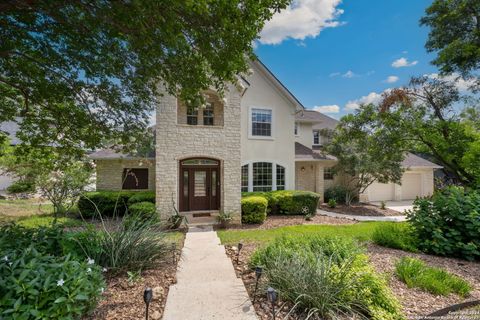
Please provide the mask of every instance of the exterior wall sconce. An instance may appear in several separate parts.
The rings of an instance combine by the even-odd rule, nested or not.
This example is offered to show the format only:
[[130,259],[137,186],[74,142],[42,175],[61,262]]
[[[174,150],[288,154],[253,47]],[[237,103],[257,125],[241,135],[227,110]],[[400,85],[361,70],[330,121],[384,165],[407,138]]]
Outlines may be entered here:
[[306,170],[304,166],[301,167],[301,172],[305,172],[305,170]]

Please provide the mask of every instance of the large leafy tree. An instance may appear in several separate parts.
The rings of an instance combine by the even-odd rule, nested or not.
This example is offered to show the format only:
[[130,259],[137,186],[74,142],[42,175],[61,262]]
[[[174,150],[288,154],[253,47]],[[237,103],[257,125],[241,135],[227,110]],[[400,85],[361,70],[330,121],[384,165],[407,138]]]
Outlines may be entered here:
[[248,70],[247,60],[252,58],[252,44],[265,22],[277,11],[287,6],[290,0],[231,0],[227,1],[195,0],[180,1],[174,0],[111,1],[105,0],[8,0],[0,2],[0,122],[19,115],[23,117],[21,138],[30,145],[45,145],[53,142],[67,152],[100,146],[103,141],[115,141],[127,145],[143,133],[158,97],[157,87],[164,84],[171,94],[179,92],[185,97],[198,99],[200,91],[213,86],[221,93],[226,83],[235,81],[238,74]]
[[428,51],[439,53],[433,63],[444,73],[449,74],[455,72],[465,75],[478,72],[480,65],[480,1],[476,0],[435,0],[426,10],[426,15],[420,20],[421,24],[431,27],[426,47]]
[[333,134],[331,141],[327,146],[326,151],[335,156],[338,160],[335,170],[343,175],[344,186],[348,189],[346,203],[349,204],[360,193],[364,193],[368,186],[377,181],[384,183],[391,182],[400,183],[403,172],[401,164],[405,156],[405,144],[397,131],[391,131],[381,120],[382,114],[378,112],[378,107],[372,104],[363,105],[353,114],[346,115],[342,118]]

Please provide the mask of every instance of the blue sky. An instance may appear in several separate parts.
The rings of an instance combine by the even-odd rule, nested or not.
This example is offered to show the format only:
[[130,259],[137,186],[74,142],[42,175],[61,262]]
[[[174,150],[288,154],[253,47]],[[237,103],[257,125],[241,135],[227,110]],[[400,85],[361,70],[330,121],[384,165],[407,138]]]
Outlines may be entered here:
[[406,84],[411,76],[436,73],[437,69],[429,63],[435,55],[426,53],[424,46],[429,29],[419,26],[419,19],[433,0],[297,0],[293,6],[274,17],[265,27],[255,50],[259,57],[307,108],[319,107],[318,110],[336,118],[350,112],[362,102],[376,102],[383,90]]

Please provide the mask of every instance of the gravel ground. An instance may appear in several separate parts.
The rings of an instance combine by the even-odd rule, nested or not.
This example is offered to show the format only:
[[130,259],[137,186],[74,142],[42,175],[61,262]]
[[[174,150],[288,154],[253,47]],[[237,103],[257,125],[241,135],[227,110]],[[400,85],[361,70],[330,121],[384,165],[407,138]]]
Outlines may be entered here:
[[398,216],[403,214],[390,208],[382,209],[379,207],[371,204],[361,203],[356,203],[349,206],[343,205],[338,204],[335,208],[331,208],[326,204],[321,204],[320,209],[341,214],[355,215],[364,216]]
[[353,224],[358,222],[347,219],[331,217],[319,215],[315,215],[310,221],[305,220],[305,217],[301,215],[275,215],[267,216],[267,218],[263,224],[254,224],[232,225],[227,229],[261,229],[259,230],[271,229],[285,226],[302,225],[306,225],[313,224],[311,225],[326,224],[332,225],[349,224]]
[[[404,314],[411,319],[419,316],[426,315],[450,305],[466,301],[480,299],[480,263],[470,262],[457,259],[445,258],[423,254],[415,254],[393,249],[381,247],[370,243],[367,247],[367,253],[373,266],[374,266],[378,273],[385,275],[389,281],[389,286],[394,294],[402,305]],[[474,289],[469,297],[464,298],[454,295],[446,296],[438,296],[413,288],[407,288],[405,284],[398,280],[394,275],[394,262],[404,256],[411,256],[424,260],[428,265],[433,266],[440,267],[465,279],[473,285]],[[242,278],[246,288],[253,301],[255,282],[255,273],[248,266],[248,261],[250,256],[256,248],[255,244],[245,242],[237,264],[236,259],[237,247],[226,246],[226,252],[231,258],[238,277]],[[267,302],[263,283],[261,280],[257,293],[257,297],[254,306],[258,316],[262,320],[271,319],[271,305]],[[299,316],[290,316],[286,317],[293,304],[291,304],[279,301],[276,307],[277,312],[277,319],[299,320]]]

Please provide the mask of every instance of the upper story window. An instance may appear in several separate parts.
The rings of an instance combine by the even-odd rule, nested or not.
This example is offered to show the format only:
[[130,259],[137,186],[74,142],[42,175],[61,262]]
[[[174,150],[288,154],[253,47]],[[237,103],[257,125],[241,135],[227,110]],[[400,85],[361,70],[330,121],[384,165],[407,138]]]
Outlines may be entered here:
[[332,168],[326,167],[328,168],[324,168],[324,180],[333,180],[334,178],[334,173]]
[[203,111],[203,125],[208,125],[213,126],[214,124],[214,107],[212,103],[207,103],[205,108]]
[[122,189],[128,189],[126,190],[135,189],[148,189],[148,168],[126,168],[123,170],[122,185]]
[[193,108],[188,108],[187,111],[187,124],[192,125],[197,125],[198,123],[198,110]]
[[298,136],[298,124],[296,121],[294,127],[294,132],[295,136]]
[[268,109],[263,109],[253,108],[251,112],[251,136],[268,137],[272,137],[272,110]]
[[320,132],[318,130],[314,130],[313,133],[313,145],[320,145]]

